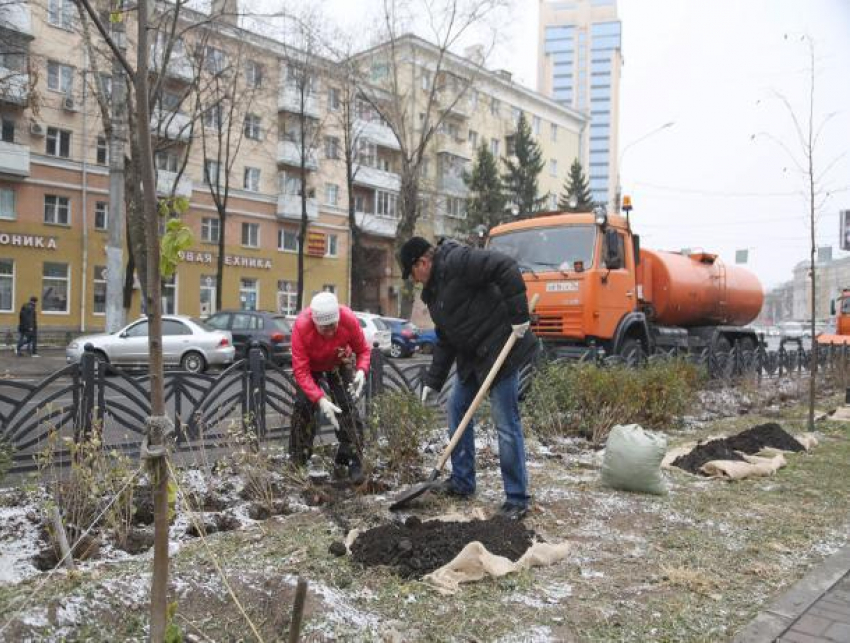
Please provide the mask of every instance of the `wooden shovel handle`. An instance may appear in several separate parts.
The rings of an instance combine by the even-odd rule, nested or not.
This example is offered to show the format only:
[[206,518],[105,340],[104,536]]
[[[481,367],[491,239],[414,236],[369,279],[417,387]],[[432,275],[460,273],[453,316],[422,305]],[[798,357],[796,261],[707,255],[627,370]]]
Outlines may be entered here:
[[[492,383],[517,340],[517,336],[512,331],[510,335],[480,388],[457,428],[454,432],[450,441],[441,455],[436,467],[437,472],[442,470],[481,402],[488,392]],[[540,294],[534,294],[529,304],[529,316],[533,312]]]

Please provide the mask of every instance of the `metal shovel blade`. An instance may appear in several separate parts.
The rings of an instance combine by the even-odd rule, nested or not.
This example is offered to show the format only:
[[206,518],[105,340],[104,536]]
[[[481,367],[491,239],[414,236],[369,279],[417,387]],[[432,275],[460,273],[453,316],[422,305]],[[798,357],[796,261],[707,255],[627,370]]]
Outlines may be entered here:
[[398,496],[388,509],[391,511],[396,511],[402,508],[415,499],[421,496],[434,487],[439,484],[438,479],[440,472],[438,469],[434,469],[426,481],[412,487]]

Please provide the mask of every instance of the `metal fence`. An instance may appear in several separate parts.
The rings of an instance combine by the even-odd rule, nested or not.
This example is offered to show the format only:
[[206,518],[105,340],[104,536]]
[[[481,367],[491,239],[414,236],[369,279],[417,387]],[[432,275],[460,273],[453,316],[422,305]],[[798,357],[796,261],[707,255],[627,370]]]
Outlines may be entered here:
[[[0,379],[0,440],[13,447],[13,471],[22,472],[35,469],[37,455],[46,448],[49,436],[59,437],[59,461],[69,458],[70,445],[97,431],[105,446],[137,456],[150,411],[148,375],[133,375],[99,359],[88,346],[80,363],[68,365],[36,384]],[[189,454],[201,448],[227,448],[235,435],[251,434],[259,440],[283,440],[287,435],[298,388],[291,372],[265,361],[259,347],[252,347],[246,356],[218,374],[196,374],[180,371],[166,371],[164,378],[166,408],[176,427],[175,452]],[[763,341],[754,350],[706,351],[699,353],[657,352],[649,356],[641,349],[627,361],[591,347],[580,360],[604,367],[624,365],[639,367],[670,359],[686,359],[704,367],[711,378],[731,382],[743,377],[761,379],[802,375],[810,369],[811,350],[817,350],[819,369],[846,373],[850,364],[850,345],[818,346],[806,351],[800,342],[783,341],[775,352],[767,349]],[[387,390],[407,390],[419,394],[426,366],[418,364],[404,370],[374,349],[361,409],[365,413],[374,398]],[[521,371],[520,390],[522,395],[530,386],[537,364],[528,364]],[[452,373],[435,403],[444,411],[453,379]]]

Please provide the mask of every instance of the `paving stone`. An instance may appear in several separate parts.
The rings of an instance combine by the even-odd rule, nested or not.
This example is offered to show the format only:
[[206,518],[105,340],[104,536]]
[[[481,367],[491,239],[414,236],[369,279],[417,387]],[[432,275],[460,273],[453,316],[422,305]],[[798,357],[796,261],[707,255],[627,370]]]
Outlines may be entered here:
[[850,624],[850,617],[845,613],[835,611],[828,605],[820,601],[814,605],[806,614],[831,620],[837,622]]
[[847,643],[850,639],[850,625],[841,623],[834,623],[824,632],[824,636],[827,641],[839,643]]
[[822,634],[834,621],[806,613],[794,623],[790,629],[793,632],[797,632],[816,636]]
[[780,637],[781,638],[776,639],[776,643],[824,643],[824,639],[803,633],[794,632],[793,630],[790,630]]

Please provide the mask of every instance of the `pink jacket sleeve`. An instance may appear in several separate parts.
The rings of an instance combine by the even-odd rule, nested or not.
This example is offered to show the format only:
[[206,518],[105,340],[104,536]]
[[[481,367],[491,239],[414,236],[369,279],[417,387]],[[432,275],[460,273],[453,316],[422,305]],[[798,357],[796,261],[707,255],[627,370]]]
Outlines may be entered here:
[[[291,353],[292,351],[292,362],[293,372],[296,382],[311,402],[316,403],[324,396],[324,392],[319,388],[312,375],[308,351],[305,345],[303,334],[304,328],[303,320],[299,317],[293,327]],[[308,318],[307,323],[313,323]]]

